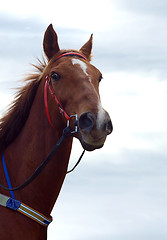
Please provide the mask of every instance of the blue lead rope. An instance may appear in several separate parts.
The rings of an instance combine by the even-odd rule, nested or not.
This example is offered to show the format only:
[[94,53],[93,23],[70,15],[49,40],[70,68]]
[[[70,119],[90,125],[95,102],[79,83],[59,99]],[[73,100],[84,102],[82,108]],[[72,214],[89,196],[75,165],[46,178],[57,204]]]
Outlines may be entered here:
[[[5,161],[4,152],[2,156],[2,161],[5,174],[7,182],[9,188],[12,188],[11,182],[9,176],[7,168]],[[15,199],[14,193],[15,192],[11,191],[10,190],[11,198]]]

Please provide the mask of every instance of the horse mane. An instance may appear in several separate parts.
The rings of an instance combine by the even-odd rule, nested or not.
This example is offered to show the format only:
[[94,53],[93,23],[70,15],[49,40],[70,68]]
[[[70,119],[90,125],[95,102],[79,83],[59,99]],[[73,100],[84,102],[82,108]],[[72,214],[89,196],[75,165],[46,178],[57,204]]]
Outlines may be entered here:
[[10,105],[7,112],[0,120],[0,152],[5,150],[4,149],[13,141],[14,141],[24,126],[27,119],[29,115],[30,111],[32,105],[38,88],[41,80],[41,76],[46,66],[46,62],[45,61],[43,57],[43,61],[38,60],[38,65],[31,64],[36,68],[37,72],[28,76],[25,80],[26,84],[25,86],[20,88],[15,97],[13,102]]

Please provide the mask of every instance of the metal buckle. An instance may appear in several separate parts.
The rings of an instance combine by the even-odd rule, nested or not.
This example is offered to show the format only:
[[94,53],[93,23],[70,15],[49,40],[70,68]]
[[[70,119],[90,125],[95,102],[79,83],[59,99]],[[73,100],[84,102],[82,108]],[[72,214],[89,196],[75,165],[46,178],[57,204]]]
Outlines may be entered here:
[[[70,132],[73,133],[71,134],[79,132],[78,131],[77,120],[78,122],[78,114],[73,114],[75,115],[71,115],[70,118],[70,119],[74,117],[75,117],[75,123],[74,121],[75,130]],[[70,120],[68,120],[67,122],[67,126],[68,128],[70,124]]]

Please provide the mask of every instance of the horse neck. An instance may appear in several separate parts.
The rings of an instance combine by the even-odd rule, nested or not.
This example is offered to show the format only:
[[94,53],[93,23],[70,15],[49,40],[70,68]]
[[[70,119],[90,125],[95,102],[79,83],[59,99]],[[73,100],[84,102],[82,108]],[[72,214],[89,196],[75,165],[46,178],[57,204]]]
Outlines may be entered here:
[[[7,163],[8,169],[13,187],[19,185],[25,181],[28,177],[32,175],[34,171],[46,158],[62,134],[63,125],[59,123],[59,129],[53,129],[49,124],[47,120],[44,106],[43,93],[43,88],[41,83],[38,90],[32,106],[30,112],[29,116],[27,120],[23,129],[15,141],[7,148],[5,152],[5,156]],[[41,174],[29,185],[22,190],[16,191],[15,194],[16,199],[17,199],[36,209],[46,215],[49,215],[57,198],[64,180],[67,171],[68,163],[69,158],[72,144],[72,137],[64,140],[63,144],[59,148],[55,155],[45,168]],[[62,117],[59,112],[56,112],[57,122],[62,121]],[[57,107],[55,107],[55,111],[57,111]]]

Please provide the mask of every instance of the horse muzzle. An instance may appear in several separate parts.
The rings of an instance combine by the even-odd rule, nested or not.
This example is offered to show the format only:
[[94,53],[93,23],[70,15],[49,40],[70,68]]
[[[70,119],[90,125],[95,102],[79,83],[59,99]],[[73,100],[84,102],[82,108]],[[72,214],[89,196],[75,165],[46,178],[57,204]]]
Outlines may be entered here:
[[98,115],[97,117],[91,112],[86,112],[80,115],[78,122],[79,134],[79,139],[84,149],[88,151],[92,151],[96,149],[100,148],[103,146],[106,139],[107,135],[111,134],[113,127],[109,114],[104,110],[103,111],[103,115],[102,113],[100,117]]

